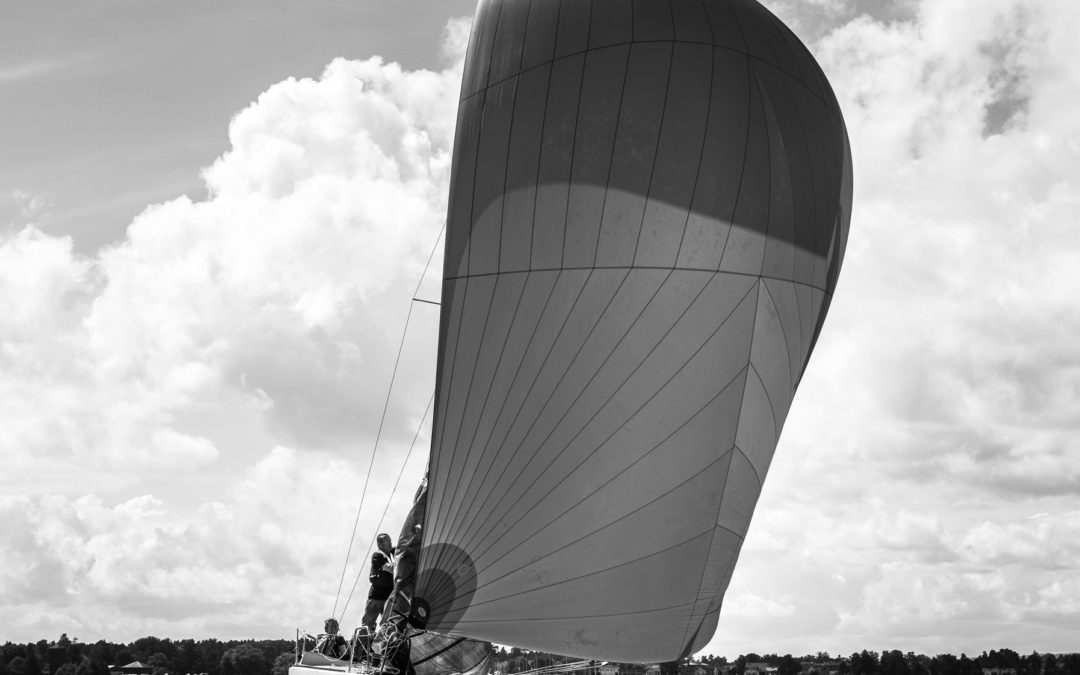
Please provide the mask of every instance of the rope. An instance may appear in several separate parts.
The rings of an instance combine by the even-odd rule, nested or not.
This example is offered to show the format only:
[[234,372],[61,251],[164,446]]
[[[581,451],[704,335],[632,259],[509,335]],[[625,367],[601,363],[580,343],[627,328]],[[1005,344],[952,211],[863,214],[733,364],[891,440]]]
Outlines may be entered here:
[[[357,510],[341,575],[332,611],[330,617],[336,616],[342,588],[356,535],[356,532],[370,481],[371,472],[381,436],[384,424],[410,321],[414,304],[410,301],[409,308],[399,344],[384,405],[380,419],[362,492],[360,503]],[[419,291],[446,227],[444,223],[433,246],[412,297],[416,297]],[[392,492],[387,503],[387,509],[393,496]],[[369,540],[368,549],[370,550],[371,544]]]
[[[395,481],[390,497],[387,501],[375,531],[381,530],[393,496],[396,492],[415,446],[421,430],[434,401],[434,391],[426,407],[422,418],[415,433],[407,454]],[[343,621],[344,616],[355,593],[357,585],[363,574],[363,565],[357,573],[338,621]],[[370,553],[371,543],[369,542],[367,551],[365,553],[365,559]]]
[[532,675],[556,673],[566,673],[590,669],[596,666],[598,662],[591,660],[582,660],[578,661],[541,667],[515,673],[514,675]]

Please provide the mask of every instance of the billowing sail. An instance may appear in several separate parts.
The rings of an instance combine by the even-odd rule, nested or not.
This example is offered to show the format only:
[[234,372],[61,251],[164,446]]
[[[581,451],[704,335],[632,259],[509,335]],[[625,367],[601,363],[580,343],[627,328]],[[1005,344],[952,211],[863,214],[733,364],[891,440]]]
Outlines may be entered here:
[[545,651],[628,662],[666,661],[690,654],[709,641],[786,414],[822,324],[842,261],[851,210],[851,162],[845,127],[831,87],[807,50],[782,23],[753,0],[481,0],[467,55],[457,127],[445,258],[435,424],[416,596],[431,604],[429,629]]
[[462,675],[487,675],[491,661],[491,645],[486,642],[480,642],[462,638],[449,637],[427,632],[415,634],[411,639],[412,664],[416,675],[444,675],[448,673],[456,673]]

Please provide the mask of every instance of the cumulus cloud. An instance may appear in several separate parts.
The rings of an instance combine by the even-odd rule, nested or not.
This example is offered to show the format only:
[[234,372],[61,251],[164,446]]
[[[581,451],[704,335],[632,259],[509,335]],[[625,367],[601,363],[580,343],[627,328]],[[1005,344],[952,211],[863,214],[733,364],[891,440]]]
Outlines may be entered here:
[[[333,448],[365,431],[370,436],[391,371],[385,354],[396,344],[409,301],[406,288],[418,278],[443,221],[460,63],[440,72],[410,71],[375,58],[363,61],[334,60],[319,79],[287,80],[271,87],[231,121],[229,150],[203,173],[211,197],[198,203],[184,197],[148,208],[133,221],[124,240],[91,258],[75,256],[70,239],[52,237],[30,227],[0,240],[0,321],[4,330],[1,395],[6,416],[18,421],[0,432],[6,454],[29,463],[46,456],[113,469],[136,466],[148,470],[191,469],[213,463],[222,451],[207,434],[175,425],[186,412],[228,402],[238,392],[263,413],[267,427],[302,446]],[[401,423],[422,408],[431,373],[429,347],[406,366],[399,416],[392,418],[389,432],[406,433]],[[459,26],[447,34],[460,50]]]
[[[845,114],[854,155],[855,201],[849,249],[832,310],[790,414],[728,597],[728,607],[741,608],[761,597],[796,610],[769,630],[724,613],[713,648],[718,652],[804,650],[807,643],[844,653],[863,648],[969,652],[1021,643],[1042,650],[1065,650],[1078,617],[1072,579],[1080,577],[1075,499],[1080,490],[1079,312],[1074,289],[1080,288],[1080,233],[1075,226],[1080,190],[1080,120],[1063,112],[1080,103],[1080,72],[1068,62],[1066,43],[1080,30],[1080,8],[1070,2],[985,1],[886,3],[869,15],[854,3],[770,3],[781,17],[809,29],[812,48],[829,76]],[[837,623],[802,609],[823,606],[837,610]]]
[[[224,625],[235,638],[250,635],[251,625],[265,626],[269,634],[280,635],[331,610],[351,525],[352,493],[363,485],[364,476],[355,463],[339,457],[278,446],[261,458],[228,492],[191,513],[146,494],[109,506],[96,496],[70,498],[57,496],[5,498],[0,502],[0,517],[6,525],[0,536],[0,593],[5,599],[0,618],[31,633],[45,635],[77,629],[81,634],[108,635],[113,639],[130,639],[149,633],[220,636]],[[379,510],[369,508],[362,519],[356,559],[361,558],[377,530]],[[390,498],[391,483],[374,483],[370,503],[386,503]],[[343,608],[352,581],[363,566],[354,560],[348,571],[339,610]],[[408,494],[393,502],[397,511],[407,508]],[[422,460],[409,468],[412,479],[422,470]],[[376,467],[385,472],[399,468],[380,464]],[[38,617],[27,625],[23,617]]]
[[[423,471],[425,452],[415,452],[384,525],[379,519],[433,386],[436,311],[416,310],[378,455],[370,454],[412,292],[438,237],[444,219],[454,120],[464,46],[460,21],[447,26],[446,69],[410,71],[377,58],[332,61],[319,79],[290,79],[272,86],[229,124],[230,149],[203,172],[209,196],[200,202],[184,197],[150,206],[134,219],[122,241],[91,256],[77,255],[70,238],[54,237],[30,226],[0,236],[0,451],[4,458],[0,545],[0,622],[19,626],[19,640],[74,631],[87,638],[131,639],[140,635],[282,635],[331,611],[361,493],[366,496],[339,612],[359,567],[356,562],[379,528],[393,532]],[[24,212],[37,202],[23,194]],[[374,481],[364,488],[369,461]]]

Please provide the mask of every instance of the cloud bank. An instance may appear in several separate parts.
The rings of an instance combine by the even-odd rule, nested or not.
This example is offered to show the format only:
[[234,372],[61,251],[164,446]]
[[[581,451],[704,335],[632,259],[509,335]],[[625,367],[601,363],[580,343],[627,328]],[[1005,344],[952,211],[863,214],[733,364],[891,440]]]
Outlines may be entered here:
[[[1080,550],[1076,548],[1080,486],[1080,303],[1080,233],[1075,226],[1080,202],[1080,120],[1068,112],[1080,102],[1080,73],[1067,57],[1080,25],[1080,7],[1068,2],[1024,2],[1017,0],[877,3],[873,8],[839,0],[802,5],[773,3],[782,16],[820,36],[811,43],[838,94],[851,136],[855,169],[855,201],[849,249],[831,313],[790,415],[713,644],[717,653],[826,650],[847,653],[859,648],[975,653],[1005,645],[1026,651],[1068,651],[1079,622]],[[777,619],[770,607],[792,608]]]
[[[204,172],[208,198],[151,205],[130,225],[125,241],[88,259],[74,254],[72,242],[28,227],[0,239],[0,442],[6,465],[1,484],[0,583],[0,617],[21,641],[66,631],[86,639],[160,636],[288,636],[293,625],[314,625],[329,611],[410,295],[443,220],[465,24],[457,23],[448,39],[450,66],[440,72],[410,71],[377,60],[332,62],[319,80],[289,80],[274,85],[230,123],[231,149]],[[709,653],[851,651],[864,648],[967,653],[1006,646],[1023,651],[1064,651],[1080,622],[1080,404],[1080,310],[1080,232],[1075,227],[1080,199],[1080,71],[1070,62],[1080,11],[1073,0],[907,0],[864,6],[851,0],[766,3],[805,36],[832,81],[847,119],[855,160],[855,205],[849,249],[831,314],[793,406]],[[435,316],[422,315],[393,399],[368,503],[383,504],[430,393]],[[377,526],[370,508],[361,521],[361,549]]]
[[[375,466],[356,545],[362,558],[433,387],[435,310],[417,309],[377,457],[371,450],[412,292],[443,225],[463,43],[461,22],[447,28],[448,67],[441,71],[408,71],[379,59],[331,62],[319,79],[286,80],[272,86],[229,124],[230,149],[203,173],[208,195],[202,202],[181,198],[148,207],[129,225],[124,241],[91,257],[76,256],[71,239],[52,237],[31,226],[0,238],[0,411],[0,447],[5,458],[0,545],[0,619],[24,640],[57,633],[128,640],[141,635],[279,635],[330,612],[369,462]],[[415,453],[394,511],[402,512],[423,469],[423,451]],[[348,570],[345,592],[359,566]]]

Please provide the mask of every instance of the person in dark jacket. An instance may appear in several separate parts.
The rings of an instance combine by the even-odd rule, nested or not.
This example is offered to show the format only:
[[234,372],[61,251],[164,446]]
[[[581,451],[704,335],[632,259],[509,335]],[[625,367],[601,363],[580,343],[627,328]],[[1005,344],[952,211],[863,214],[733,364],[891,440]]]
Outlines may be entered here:
[[372,555],[369,577],[371,583],[364,615],[361,621],[362,625],[368,628],[369,633],[374,633],[377,620],[386,601],[390,596],[394,587],[393,567],[386,555],[379,550]]
[[339,624],[337,620],[333,618],[327,618],[324,623],[324,633],[320,635],[316,644],[315,651],[332,658],[337,659],[343,658],[348,653],[348,649],[346,641],[339,633]]

